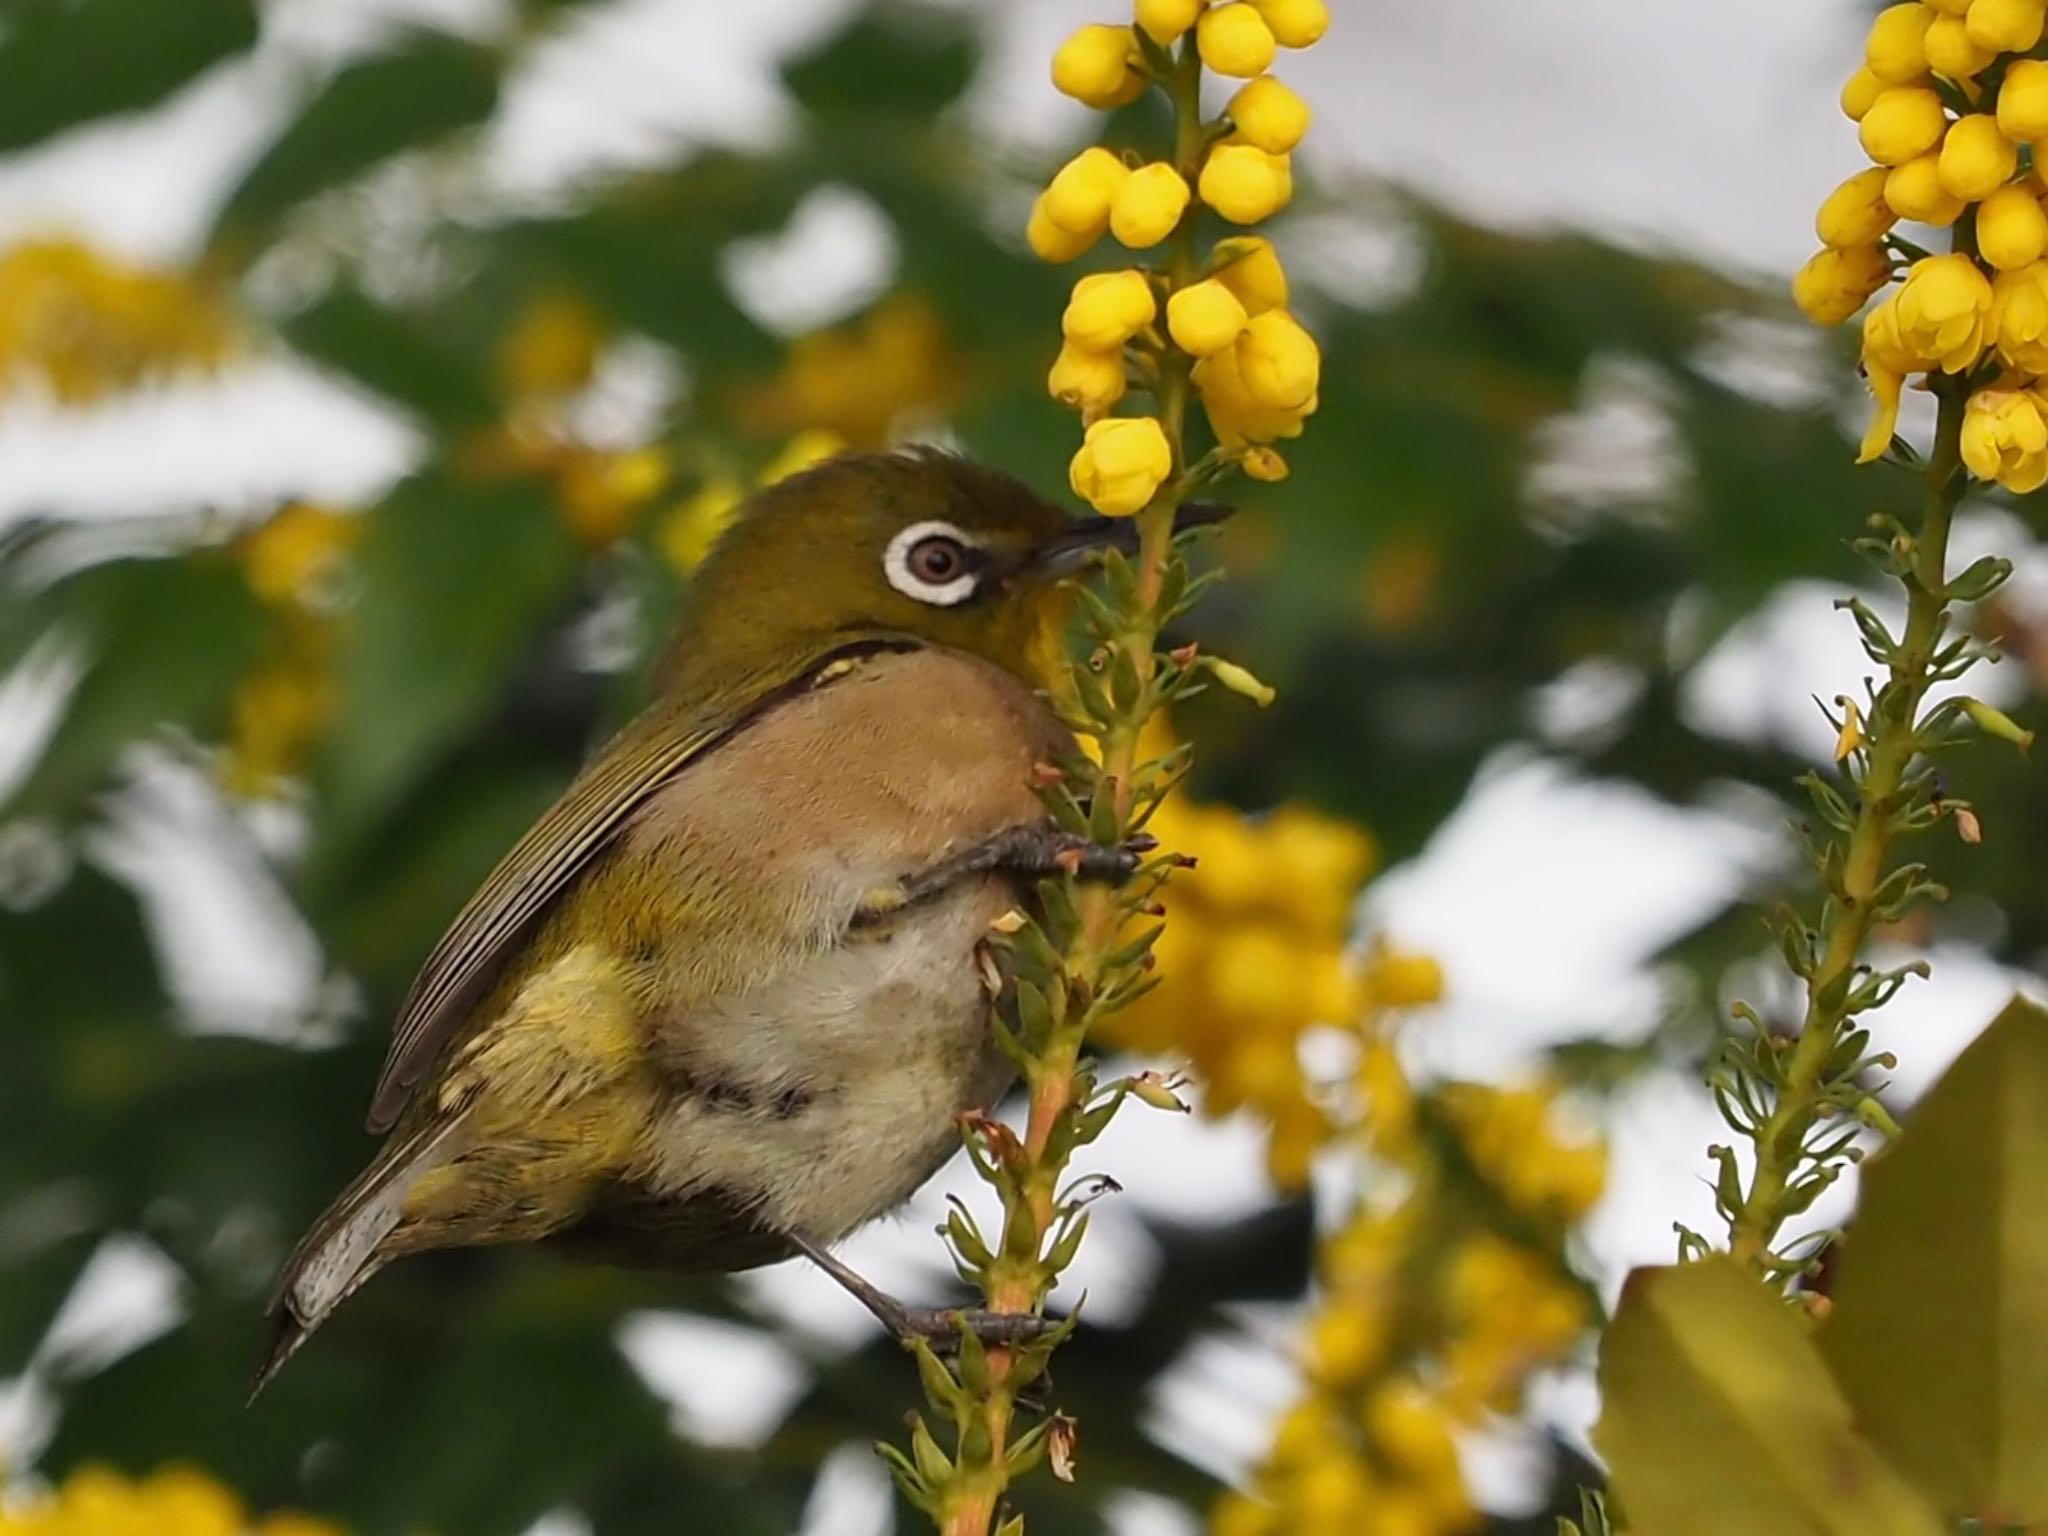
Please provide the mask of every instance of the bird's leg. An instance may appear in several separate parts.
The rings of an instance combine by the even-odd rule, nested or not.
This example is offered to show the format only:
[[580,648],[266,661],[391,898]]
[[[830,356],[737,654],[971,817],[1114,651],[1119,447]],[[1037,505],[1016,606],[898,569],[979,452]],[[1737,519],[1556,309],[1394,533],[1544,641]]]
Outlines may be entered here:
[[788,1241],[869,1310],[899,1344],[921,1338],[939,1347],[959,1338],[963,1326],[990,1348],[1027,1342],[1040,1336],[1053,1326],[1047,1319],[1033,1314],[998,1313],[969,1308],[912,1308],[883,1292],[841,1261],[822,1243],[800,1233],[788,1233]]
[[936,896],[964,876],[1001,871],[1039,880],[1065,874],[1087,879],[1121,882],[1135,874],[1145,856],[1158,848],[1157,839],[1142,833],[1117,846],[1105,846],[1045,822],[1013,826],[919,873],[872,892],[863,903],[858,920],[875,921]]

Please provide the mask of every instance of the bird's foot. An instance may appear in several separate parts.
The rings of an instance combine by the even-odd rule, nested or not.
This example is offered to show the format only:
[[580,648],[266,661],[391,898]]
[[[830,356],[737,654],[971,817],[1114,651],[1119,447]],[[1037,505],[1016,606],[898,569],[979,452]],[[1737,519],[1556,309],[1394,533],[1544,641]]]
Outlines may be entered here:
[[1030,1342],[1050,1332],[1058,1323],[1035,1314],[998,1313],[974,1308],[913,1308],[897,1300],[852,1270],[823,1244],[802,1234],[789,1234],[789,1242],[857,1300],[881,1323],[895,1341],[907,1346],[920,1339],[936,1348],[957,1347],[965,1330],[987,1347],[1007,1347]]
[[1133,877],[1159,843],[1148,834],[1138,834],[1120,845],[1106,846],[1043,822],[1010,828],[927,869],[869,892],[862,900],[855,920],[857,924],[882,921],[916,904],[937,897],[965,876],[1001,871],[1037,880],[1067,875],[1081,879],[1120,883]]
[[889,1308],[876,1314],[897,1341],[907,1345],[920,1338],[944,1353],[949,1346],[957,1349],[963,1334],[972,1334],[984,1347],[995,1348],[1027,1344],[1045,1336],[1057,1324],[1037,1314],[994,1312],[977,1308],[912,1308],[892,1301]]

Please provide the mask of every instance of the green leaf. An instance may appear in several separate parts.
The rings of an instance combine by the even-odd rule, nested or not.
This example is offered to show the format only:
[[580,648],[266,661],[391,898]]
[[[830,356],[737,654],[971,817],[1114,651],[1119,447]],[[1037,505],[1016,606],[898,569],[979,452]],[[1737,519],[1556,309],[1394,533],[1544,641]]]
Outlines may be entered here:
[[63,810],[99,783],[119,749],[168,723],[206,730],[224,707],[228,693],[255,660],[261,632],[261,613],[237,570],[221,557],[201,555],[186,559],[140,559],[95,566],[36,599],[35,606],[52,617],[58,633],[82,645],[89,664],[41,760],[7,805],[12,812]]
[[225,204],[218,227],[231,230],[272,219],[321,192],[352,179],[386,158],[485,120],[495,108],[498,90],[497,64],[489,51],[436,32],[416,32],[403,49],[347,66],[333,76],[248,171]]
[[1995,1526],[2048,1520],[2048,1178],[2048,1012],[2017,997],[1949,1069],[1918,1106],[1901,1138],[1866,1167],[1857,1224],[1842,1246],[1834,1308],[1820,1341],[1863,1426],[1925,1493],[1953,1516],[1976,1515]]
[[855,116],[870,124],[877,114],[932,117],[963,94],[972,77],[978,54],[973,32],[960,22],[927,12],[886,21],[870,16],[861,18],[812,52],[788,64],[782,73],[792,94],[807,112],[816,117]]
[[1634,1272],[1602,1346],[1599,1376],[1604,1406],[1594,1443],[1609,1463],[1615,1495],[1631,1527],[1660,1536],[1824,1536],[1937,1536],[1946,1526],[1857,1434],[1851,1415],[1802,1318],[1727,1256],[1716,1256],[1695,1264]]
[[430,762],[477,726],[503,695],[513,671],[561,608],[581,568],[581,554],[549,497],[526,483],[474,484],[434,474],[406,483],[371,514],[358,565],[363,595],[350,623],[351,643],[340,664],[341,704],[331,748],[318,778],[327,803],[321,854],[353,848],[372,823],[421,778]]
[[351,285],[332,288],[319,302],[284,321],[280,328],[294,347],[309,358],[345,372],[357,383],[416,412],[430,424],[445,429],[479,425],[494,419],[498,408],[480,364],[434,344],[420,323],[373,301]]
[[9,10],[0,44],[0,152],[20,149],[96,117],[149,108],[217,61],[249,49],[257,38],[257,22],[253,0],[82,0],[33,0]]

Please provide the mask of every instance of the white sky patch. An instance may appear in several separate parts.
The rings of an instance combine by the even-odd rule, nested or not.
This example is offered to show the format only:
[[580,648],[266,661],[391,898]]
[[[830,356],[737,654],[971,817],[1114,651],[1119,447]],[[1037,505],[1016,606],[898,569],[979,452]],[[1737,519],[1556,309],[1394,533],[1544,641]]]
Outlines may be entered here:
[[1288,1327],[1270,1318],[1262,1326],[1257,1316],[1272,1309],[1244,1308],[1238,1311],[1251,1320],[1251,1329],[1203,1333],[1147,1387],[1143,1426],[1157,1444],[1222,1481],[1242,1485],[1271,1441],[1278,1417],[1299,1399],[1304,1383],[1290,1356]]
[[1732,313],[1709,317],[1705,336],[1692,362],[1710,379],[1756,402],[1782,410],[1813,410],[1836,398],[1842,387],[1836,356],[1819,330],[1804,322]]
[[737,303],[760,324],[786,335],[812,330],[843,318],[877,298],[889,287],[900,256],[894,225],[873,198],[847,185],[828,184],[808,194],[792,215],[783,232],[732,241],[721,254],[721,272]]
[[1574,408],[1538,425],[1524,491],[1546,521],[1565,529],[1575,528],[1598,514],[1637,515],[1660,512],[1690,471],[1690,455],[1671,412],[1672,386],[1662,370],[1644,360],[1609,354],[1588,362]]
[[1719,905],[1737,896],[1778,851],[1774,834],[1717,810],[1678,809],[1628,784],[1585,780],[1558,763],[1507,748],[1482,768],[1464,805],[1440,828],[1420,857],[1387,873],[1367,891],[1366,925],[1403,946],[1435,955],[1446,971],[1447,1002],[1419,1017],[1404,1037],[1431,1070],[1496,1077],[1553,1044],[1592,1033],[1632,1034],[1654,1022],[1658,991],[1645,967],[1658,951]]
[[[1200,1536],[1205,1527],[1198,1514],[1169,1499],[1139,1490],[1124,1488],[1113,1490],[1102,1501],[1102,1513],[1108,1536]],[[1087,1448],[1084,1425],[1080,1451],[1084,1467]]]
[[0,411],[0,527],[29,514],[85,519],[207,509],[254,513],[293,498],[348,506],[373,502],[408,472],[423,452],[418,433],[391,408],[303,363],[278,358],[113,399],[87,410],[69,410],[13,396]]
[[[1832,761],[1837,735],[1814,702],[1817,697],[1833,707],[1837,695],[1847,694],[1867,711],[1866,681],[1877,681],[1881,670],[1862,650],[1860,633],[1851,615],[1835,607],[1847,594],[1842,588],[1820,581],[1802,580],[1781,585],[1759,608],[1736,623],[1682,683],[1681,708],[1687,723],[1697,730],[1740,740],[1777,743],[1821,765]],[[2026,685],[2020,665],[2011,662],[1974,668],[1963,687],[1944,685],[1929,693],[1935,702],[1964,690],[1995,703],[2011,703]],[[1896,587],[1863,590],[1858,594],[1896,636],[1904,625],[1904,598]],[[2037,567],[2038,550],[2028,555],[2030,575]],[[1958,559],[1951,568],[1959,571],[1967,561]]]
[[56,1377],[88,1375],[103,1369],[170,1329],[182,1318],[184,1277],[177,1265],[154,1244],[134,1233],[110,1235],[93,1253],[44,1336],[33,1359],[31,1367]]
[[796,1536],[889,1536],[894,1528],[894,1499],[890,1477],[871,1445],[863,1442],[850,1442],[834,1450],[820,1466]]
[[282,1043],[309,1045],[329,1041],[352,1009],[353,995],[345,983],[329,984],[319,943],[215,788],[198,768],[151,748],[129,754],[130,778],[108,804],[108,825],[92,838],[92,855],[138,892],[169,990],[187,1026],[199,1032],[241,1034]]
[[771,1334],[734,1323],[682,1313],[643,1312],[623,1320],[616,1335],[620,1350],[649,1387],[669,1405],[677,1433],[701,1445],[740,1449],[756,1448],[772,1434],[805,1389],[811,1373],[799,1357]]
[[551,1511],[540,1517],[522,1536],[592,1536],[593,1528],[589,1520],[579,1512],[567,1508]]

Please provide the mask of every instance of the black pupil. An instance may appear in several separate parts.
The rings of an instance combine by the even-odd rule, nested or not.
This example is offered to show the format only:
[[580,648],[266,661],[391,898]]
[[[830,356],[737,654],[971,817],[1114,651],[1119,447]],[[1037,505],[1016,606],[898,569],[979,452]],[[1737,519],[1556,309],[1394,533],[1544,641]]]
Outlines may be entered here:
[[915,576],[928,583],[944,583],[959,575],[964,568],[964,553],[957,543],[945,537],[931,537],[920,541],[910,550],[909,567]]

